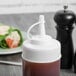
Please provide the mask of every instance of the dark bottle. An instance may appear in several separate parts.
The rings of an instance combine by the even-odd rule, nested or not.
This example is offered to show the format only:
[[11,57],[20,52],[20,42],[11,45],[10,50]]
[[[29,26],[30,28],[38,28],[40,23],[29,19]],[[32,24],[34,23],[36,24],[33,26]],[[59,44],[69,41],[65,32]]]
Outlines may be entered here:
[[72,36],[71,37],[73,28],[73,24],[75,21],[75,15],[72,11],[68,10],[67,11],[67,6],[64,6],[64,10],[63,10],[56,12],[56,13],[54,17],[54,19],[57,24],[56,28],[57,30],[57,41],[58,39],[61,43],[61,52],[62,56],[61,61],[61,69],[71,69],[72,68],[73,58],[73,54],[74,56],[73,51],[73,49]]
[[29,62],[23,59],[23,76],[60,76],[60,60],[50,63],[41,63]]
[[76,53],[75,51],[74,60],[74,73],[76,73]]

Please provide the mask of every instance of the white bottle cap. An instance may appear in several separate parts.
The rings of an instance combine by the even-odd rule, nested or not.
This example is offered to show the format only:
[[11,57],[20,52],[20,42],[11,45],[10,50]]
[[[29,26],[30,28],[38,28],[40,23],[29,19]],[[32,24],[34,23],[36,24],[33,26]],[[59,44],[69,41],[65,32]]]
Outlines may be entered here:
[[22,58],[27,61],[31,62],[40,63],[44,63],[53,62],[59,60],[60,60],[61,56],[61,50],[60,52],[61,48],[59,41],[56,40],[51,38],[51,37],[45,34],[45,29],[44,24],[45,20],[44,22],[44,15],[43,17],[41,14],[40,19],[38,23],[41,24],[39,26],[41,27],[40,29],[41,30],[41,28],[42,28],[42,31],[43,32],[40,31],[41,33],[40,35],[33,36],[31,39],[28,34],[29,34],[29,33],[31,29],[29,31],[28,29],[27,35],[28,35],[28,40],[24,41],[23,45],[22,49],[23,48]]

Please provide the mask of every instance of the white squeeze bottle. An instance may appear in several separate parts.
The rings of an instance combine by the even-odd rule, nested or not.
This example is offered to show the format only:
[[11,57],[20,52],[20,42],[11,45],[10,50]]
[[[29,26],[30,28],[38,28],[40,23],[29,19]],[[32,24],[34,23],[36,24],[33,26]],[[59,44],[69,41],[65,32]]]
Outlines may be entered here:
[[[61,47],[59,42],[48,35],[46,35],[45,31],[45,27],[44,22],[45,24],[44,16],[42,15],[40,15],[39,20],[40,21],[34,24],[28,29],[27,34],[27,39],[28,40],[24,41],[22,49],[23,50],[22,55],[23,71],[23,76],[60,76],[60,65],[61,51]],[[30,32],[34,26],[37,26],[35,25],[39,25],[40,31],[40,35],[37,35],[29,36]]]

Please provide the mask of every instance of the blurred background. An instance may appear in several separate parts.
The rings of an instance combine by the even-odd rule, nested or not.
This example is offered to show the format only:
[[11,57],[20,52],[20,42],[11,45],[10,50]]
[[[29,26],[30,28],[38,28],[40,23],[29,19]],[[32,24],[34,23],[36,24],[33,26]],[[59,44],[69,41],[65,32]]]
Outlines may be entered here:
[[[23,31],[27,31],[30,26],[34,23],[38,21],[39,14],[40,16],[41,14],[45,15],[46,25],[46,30],[47,34],[51,35],[53,38],[56,38],[57,33],[56,28],[55,29],[56,23],[54,21],[54,19],[53,19],[56,12],[56,11],[61,10],[63,10],[63,5],[66,4],[68,5],[68,9],[74,11],[72,12],[76,13],[76,0],[0,0],[0,23],[6,24],[7,25],[16,27]],[[74,47],[75,47],[76,47],[76,37],[75,32],[76,34],[76,27],[74,23],[73,27],[74,25],[74,29],[72,33],[73,43]],[[36,29],[38,28],[34,29],[32,30],[38,30]],[[50,30],[50,32],[47,31]],[[76,48],[73,49],[75,50]]]

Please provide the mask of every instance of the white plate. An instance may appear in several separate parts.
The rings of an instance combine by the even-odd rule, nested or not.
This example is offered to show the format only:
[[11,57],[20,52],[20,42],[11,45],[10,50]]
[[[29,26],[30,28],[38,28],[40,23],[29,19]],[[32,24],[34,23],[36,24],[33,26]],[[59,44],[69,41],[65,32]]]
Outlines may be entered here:
[[22,52],[21,47],[16,47],[18,48],[8,49],[1,49],[0,47],[0,55],[13,54],[17,53]]
[[[5,49],[0,48],[0,55],[5,55],[14,54],[22,52],[22,50],[21,45],[20,47],[9,49],[11,48]],[[22,35],[25,40],[26,38],[26,32],[22,32]]]

